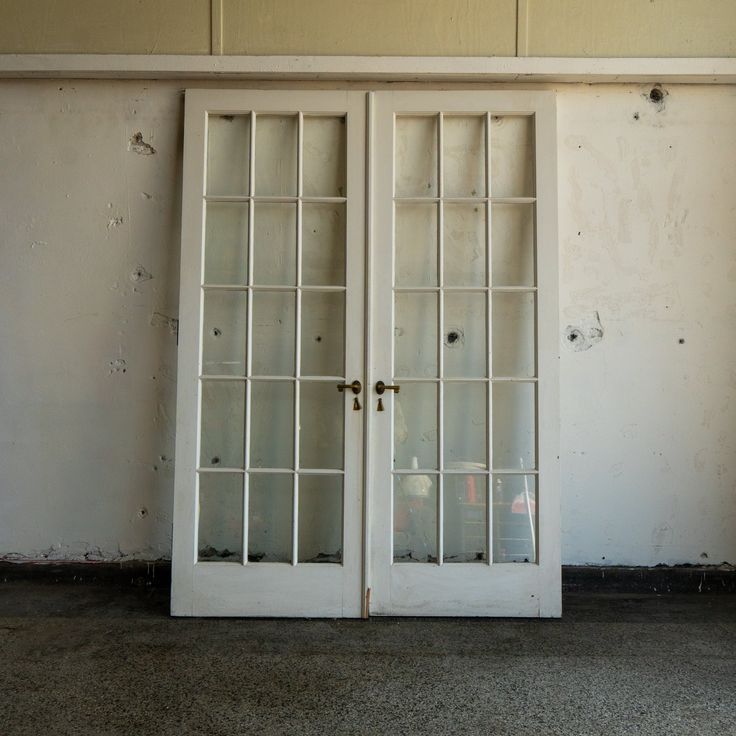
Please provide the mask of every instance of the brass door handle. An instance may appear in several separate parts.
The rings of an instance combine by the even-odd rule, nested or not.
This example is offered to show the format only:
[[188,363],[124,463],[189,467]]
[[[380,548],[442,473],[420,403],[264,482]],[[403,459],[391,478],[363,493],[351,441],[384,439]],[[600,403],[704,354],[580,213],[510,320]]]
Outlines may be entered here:
[[379,380],[376,384],[375,387],[376,392],[379,396],[383,394],[386,390],[390,390],[396,392],[394,393],[399,393],[400,389],[400,385],[388,385],[383,382]]
[[362,390],[362,385],[360,381],[356,379],[352,383],[348,384],[338,384],[337,387],[338,391],[342,392],[348,389],[352,390],[355,395],[360,394]]

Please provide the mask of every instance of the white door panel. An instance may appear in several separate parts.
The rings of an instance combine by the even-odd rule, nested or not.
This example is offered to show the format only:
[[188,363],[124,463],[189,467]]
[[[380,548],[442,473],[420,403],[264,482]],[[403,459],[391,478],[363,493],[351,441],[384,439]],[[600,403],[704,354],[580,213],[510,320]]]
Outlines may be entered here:
[[255,92],[195,90],[187,92],[182,253],[181,315],[172,613],[184,615],[358,616],[361,610],[362,538],[362,410],[355,410],[353,391],[339,391],[337,386],[363,379],[364,213],[364,96],[357,92]]
[[[554,136],[554,96],[544,93],[448,92],[383,92],[374,94],[373,226],[370,375],[374,408],[380,399],[383,410],[372,415],[370,511],[371,519],[370,569],[371,613],[389,615],[555,616],[560,614],[559,507],[557,440],[557,292]],[[390,386],[379,398],[374,385],[378,380]]]

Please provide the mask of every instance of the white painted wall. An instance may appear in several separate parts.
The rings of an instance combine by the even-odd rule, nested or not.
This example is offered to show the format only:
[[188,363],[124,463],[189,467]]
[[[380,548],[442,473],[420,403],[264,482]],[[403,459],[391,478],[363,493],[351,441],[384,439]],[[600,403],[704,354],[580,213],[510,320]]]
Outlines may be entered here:
[[[0,460],[0,555],[24,558],[146,559],[170,556],[176,364],[176,343],[168,320],[177,316],[183,85],[172,82],[13,82],[0,82]],[[736,330],[736,140],[736,90],[732,87],[672,86],[660,106],[645,99],[648,86],[576,86],[558,87],[561,287],[563,559],[565,563],[636,564],[736,561]],[[137,132],[156,149],[152,155],[128,143]],[[581,334],[573,343],[566,336],[577,328]]]

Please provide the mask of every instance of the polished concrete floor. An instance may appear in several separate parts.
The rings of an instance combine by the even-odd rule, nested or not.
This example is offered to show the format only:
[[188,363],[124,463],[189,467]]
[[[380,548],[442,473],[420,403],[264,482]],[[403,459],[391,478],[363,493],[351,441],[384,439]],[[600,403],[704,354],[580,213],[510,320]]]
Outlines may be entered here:
[[587,735],[648,734],[736,735],[736,595],[567,595],[562,621],[507,620],[377,619],[368,621],[190,620],[168,618],[165,591],[102,586],[20,582],[0,583],[0,732],[1,736],[136,735],[328,734],[380,734]]

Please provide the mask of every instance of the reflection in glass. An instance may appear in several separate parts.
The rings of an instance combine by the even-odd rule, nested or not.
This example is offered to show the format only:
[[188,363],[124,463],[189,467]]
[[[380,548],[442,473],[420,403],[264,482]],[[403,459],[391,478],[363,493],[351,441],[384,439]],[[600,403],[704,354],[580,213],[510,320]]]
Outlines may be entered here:
[[244,460],[245,389],[245,381],[212,381],[204,380],[201,384],[201,416],[200,467],[243,468]]
[[485,293],[463,292],[446,292],[444,296],[444,326],[443,333],[444,377],[468,377],[481,378],[487,376],[488,353],[487,348],[487,305]]
[[443,123],[443,139],[444,157],[443,161],[444,179],[444,195],[448,197],[485,197],[485,116],[445,116]]
[[297,116],[280,116],[258,115],[256,121],[255,184],[255,195],[260,196],[296,196],[297,158]]
[[533,377],[535,373],[535,344],[534,340],[535,326],[534,293],[495,292],[493,296],[493,348],[492,353],[493,375],[503,377]]
[[400,292],[395,294],[395,326],[394,330],[395,350],[395,376],[436,377],[438,369],[437,358],[437,295],[433,293],[406,293]]
[[527,197],[534,196],[534,131],[533,118],[529,116],[493,116],[491,127],[491,185],[493,197]]
[[247,314],[247,294],[243,291],[205,291],[204,296],[202,347],[202,375],[245,375],[245,357]]
[[510,382],[495,382],[493,386],[493,459],[494,469],[523,470],[535,469],[535,387],[534,383]]
[[394,563],[405,562],[414,562],[437,563],[437,475],[405,474],[393,476],[393,559]]
[[291,474],[249,473],[248,552],[248,562],[292,562],[293,478]]
[[396,286],[437,286],[437,204],[397,203],[395,211],[395,253],[396,267],[395,282]]
[[201,473],[199,479],[199,491],[198,538],[197,545],[199,561],[214,562],[218,561],[238,562],[242,561],[243,507],[243,474],[215,473]]
[[303,285],[322,286],[345,286],[345,252],[346,240],[345,203],[303,203],[302,250],[302,281]]
[[449,563],[474,562],[482,562],[488,559],[487,546],[487,476],[478,474],[453,474],[444,474],[443,487],[443,561]]
[[298,562],[303,563],[342,563],[342,531],[343,525],[342,502],[342,475],[299,475],[299,491]]
[[344,395],[335,390],[335,384],[331,382],[319,382],[301,381],[300,386],[300,450],[299,463],[301,468],[316,469],[342,469],[343,465],[344,449],[343,432],[345,401]]
[[493,204],[492,209],[492,286],[535,286],[534,204]]
[[536,478],[532,475],[504,475],[494,475],[493,502],[493,559],[494,563],[513,562],[526,562],[535,563],[537,559],[536,530]]
[[254,217],[254,284],[259,285],[295,285],[296,279],[296,205],[287,203],[263,203],[259,202],[255,204]]
[[473,463],[484,469],[487,461],[487,387],[485,383],[453,383],[444,384],[444,455],[446,467],[457,467],[457,463]]
[[291,291],[255,291],[252,298],[253,310],[253,321],[252,325],[253,337],[252,374],[256,375],[279,376],[293,376],[295,368],[294,354],[295,330],[295,293]]
[[465,204],[449,203],[444,205],[444,282],[446,286],[485,286],[487,281],[486,272],[486,227],[485,223],[486,211],[485,204]]
[[248,194],[248,188],[250,145],[250,115],[209,115],[207,128],[208,132],[207,161],[207,196],[243,196]]
[[323,196],[342,197],[346,196],[345,178],[346,174],[346,124],[345,117],[305,116],[303,123],[303,195],[308,196]]
[[395,127],[395,151],[396,171],[395,196],[416,197],[437,197],[437,116],[397,116]]
[[204,283],[217,285],[222,284],[236,284],[243,285],[247,283],[247,257],[248,211],[247,205],[239,203],[207,202],[206,209],[205,250],[204,269]]
[[435,383],[405,383],[394,397],[394,467],[398,469],[420,468],[425,469],[437,469],[437,447],[438,443],[437,420],[437,387]]
[[303,291],[302,296],[301,362],[301,376],[342,376],[344,372],[344,350],[345,328],[344,318],[345,292],[336,292]]
[[263,468],[293,468],[294,429],[294,386],[292,382],[282,381],[251,381],[250,467]]

